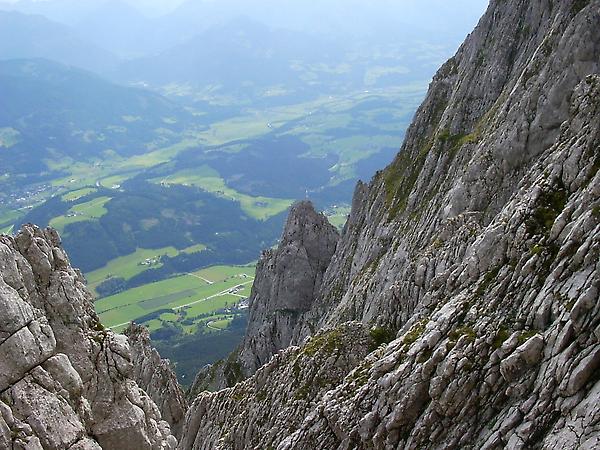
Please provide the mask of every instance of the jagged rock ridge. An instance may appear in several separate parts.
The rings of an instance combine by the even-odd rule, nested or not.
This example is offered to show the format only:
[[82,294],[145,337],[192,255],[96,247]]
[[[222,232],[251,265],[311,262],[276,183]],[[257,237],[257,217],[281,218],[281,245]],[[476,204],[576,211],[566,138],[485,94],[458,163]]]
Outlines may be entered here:
[[289,346],[292,340],[291,331],[296,327],[298,318],[304,313],[310,310],[316,293],[336,247],[340,234],[327,220],[325,216],[316,212],[310,202],[304,201],[296,204],[291,208],[279,246],[276,250],[268,250],[263,253],[257,266],[257,276],[252,288],[250,300],[249,323],[247,334],[239,354],[243,372],[247,374],[253,373],[268,361],[275,352]]
[[80,272],[72,269],[60,245],[58,234],[50,229],[43,231],[33,226],[26,226],[14,237],[0,236],[0,449],[23,450],[163,450],[176,448],[177,441],[171,434],[169,426],[161,417],[157,407],[132,379],[132,359],[127,338],[104,329],[95,314],[90,293]]
[[[269,363],[269,388],[264,394],[246,390],[242,405],[232,416],[226,407],[232,403],[231,390],[199,396],[185,419],[191,423],[195,417],[211,417],[209,430],[190,426],[184,435],[180,449],[244,448],[235,430],[252,435],[262,425],[247,425],[248,414],[265,394],[275,406],[261,419],[273,425],[273,449],[362,449],[377,448],[592,449],[600,446],[600,144],[600,1],[492,0],[487,13],[456,55],[440,69],[394,163],[367,185],[357,186],[351,216],[323,278],[315,286],[310,309],[297,318],[290,342],[299,344],[322,327],[335,328],[356,319],[378,331],[397,331],[396,339],[375,351],[307,410],[290,408],[278,386],[289,384],[290,359],[278,356]],[[303,424],[295,431],[273,420],[281,414],[290,422]],[[258,382],[260,372],[243,384],[249,387]],[[314,362],[319,365],[327,352],[323,349]]]
[[186,416],[185,437],[180,447],[197,449],[226,448],[266,449],[275,447],[283,435],[291,434],[300,426],[305,415],[311,412],[315,402],[331,389],[340,384],[346,375],[363,360],[376,343],[361,323],[350,323],[333,330],[326,330],[315,336],[302,348],[292,347],[280,352],[265,365],[250,379],[217,393],[205,393],[198,396],[191,407],[193,413]]
[[276,352],[289,346],[293,337],[293,330],[297,328],[300,317],[310,310],[339,239],[339,233],[327,220],[324,215],[316,212],[311,202],[303,200],[293,205],[289,213],[279,245],[277,249],[264,251],[257,265],[256,275],[249,302],[249,323],[244,340],[239,349],[226,361],[203,369],[198,375],[191,389],[191,393],[195,395],[205,389],[217,390],[230,386],[254,373],[259,368],[269,361]]

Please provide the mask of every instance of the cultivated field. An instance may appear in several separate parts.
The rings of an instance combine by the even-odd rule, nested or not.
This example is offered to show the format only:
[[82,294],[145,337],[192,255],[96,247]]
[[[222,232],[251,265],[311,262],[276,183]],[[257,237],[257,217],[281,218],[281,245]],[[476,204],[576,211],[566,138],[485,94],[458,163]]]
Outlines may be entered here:
[[102,268],[86,274],[86,278],[89,286],[93,289],[100,283],[111,277],[119,277],[127,280],[150,268],[156,268],[161,266],[162,264],[159,260],[161,256],[165,255],[173,257],[180,252],[172,246],[159,249],[137,249],[136,253],[114,259],[108,264]]
[[112,197],[100,197],[93,200],[75,205],[63,216],[56,217],[50,221],[50,226],[56,229],[60,232],[64,231],[65,227],[69,224],[79,222],[93,220],[101,218],[107,211],[103,206],[110,201]]
[[[251,266],[217,266],[132,289],[97,301],[95,305],[103,324],[117,331],[124,329],[130,321],[150,316],[154,313],[157,317],[150,317],[148,321],[151,328],[156,329],[160,327],[162,320],[171,321],[190,319],[187,328],[191,330],[201,319],[210,319],[211,313],[232,306],[249,295],[249,289],[254,279],[255,267]],[[200,315],[204,317],[193,320]]]

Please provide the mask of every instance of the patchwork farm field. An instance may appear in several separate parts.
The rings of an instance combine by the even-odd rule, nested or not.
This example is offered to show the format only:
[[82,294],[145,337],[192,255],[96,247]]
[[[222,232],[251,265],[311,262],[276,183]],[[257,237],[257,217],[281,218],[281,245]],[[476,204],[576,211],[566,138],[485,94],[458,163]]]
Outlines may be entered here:
[[121,331],[132,321],[146,325],[152,330],[156,330],[164,326],[166,322],[185,322],[183,325],[186,331],[194,333],[201,322],[222,320],[223,314],[218,312],[239,303],[243,299],[248,298],[255,273],[255,265],[246,266],[216,266],[135,288],[112,296],[99,299],[94,305],[104,325],[116,331]]
[[53,218],[50,222],[50,226],[56,229],[60,232],[62,232],[68,224],[98,219],[107,213],[107,210],[103,206],[112,199],[109,197],[100,197],[93,200],[75,205],[64,215]]
[[127,280],[151,267],[160,267],[161,263],[159,258],[165,255],[174,257],[178,255],[179,251],[173,247],[167,247],[160,249],[143,249],[139,248],[132,254],[117,258],[111,261],[102,268],[86,274],[86,278],[89,287],[93,290],[102,282],[112,277],[117,276]]

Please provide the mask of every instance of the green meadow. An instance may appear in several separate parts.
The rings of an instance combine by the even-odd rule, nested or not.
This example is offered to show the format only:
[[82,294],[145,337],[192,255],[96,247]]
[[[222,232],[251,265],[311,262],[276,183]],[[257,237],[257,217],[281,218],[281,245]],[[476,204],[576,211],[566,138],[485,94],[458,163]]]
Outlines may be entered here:
[[331,224],[335,226],[339,229],[342,229],[344,226],[350,213],[351,209],[349,205],[343,205],[339,206],[333,207],[324,212],[328,219]]
[[[160,328],[157,323],[164,321],[175,321],[195,318],[200,315],[207,316],[214,312],[237,303],[249,294],[249,288],[254,280],[255,265],[247,266],[217,266],[142,286],[96,301],[95,307],[104,325],[117,331],[124,329],[128,323],[161,311],[165,311],[157,317],[154,317],[148,321],[154,329]],[[203,317],[186,325],[188,331],[192,331]],[[244,288],[236,290],[238,286]]]
[[[328,155],[336,155],[337,162],[326,168],[330,177],[326,187],[334,187],[347,180],[357,178],[359,162],[378,154],[384,148],[397,148],[400,144],[400,135],[408,124],[411,113],[421,101],[426,83],[416,83],[397,88],[375,89],[338,95],[322,95],[310,100],[279,106],[266,106],[260,109],[237,103],[235,99],[211,98],[211,103],[239,108],[237,115],[190,127],[177,132],[167,129],[174,121],[169,117],[162,118],[165,126],[155,129],[149,142],[140,142],[140,151],[123,155],[109,147],[88,160],[63,157],[45,160],[49,171],[60,174],[49,182],[53,195],[60,195],[70,208],[66,213],[52,218],[49,224],[63,233],[68,224],[98,220],[111,209],[110,198],[129,193],[127,181],[138,177],[162,186],[186,186],[196,188],[220,198],[238,202],[245,217],[265,221],[285,211],[295,199],[278,197],[277,192],[269,193],[272,197],[250,195],[228,185],[231,175],[222,174],[204,162],[187,166],[175,163],[183,152],[231,153],[244,152],[252,138],[293,135],[308,146],[306,158],[324,158]],[[152,330],[157,330],[169,323],[179,324],[189,334],[201,324],[212,330],[226,328],[231,319],[228,315],[214,316],[210,315],[250,295],[254,267],[217,266],[138,287],[96,301],[96,307],[105,325],[120,331],[128,321],[159,313],[144,323]],[[129,280],[147,270],[162,268],[161,257],[201,252],[206,248],[198,238],[188,249],[178,250],[173,246],[156,249],[139,248],[133,253],[112,259],[104,266],[85,274],[91,290],[110,277]],[[172,205],[162,209],[162,216],[149,215],[140,218],[147,232],[160,218],[192,220]],[[325,213],[335,226],[342,228],[349,212],[349,205],[328,205]],[[0,232],[9,232],[25,211],[0,212]],[[393,69],[375,68],[366,76],[372,81],[403,70],[399,67]],[[20,137],[10,130],[3,130],[0,137],[6,148]],[[264,91],[265,98],[286,94],[280,85]],[[125,128],[141,118],[132,115],[122,117],[121,128]],[[310,68],[317,71],[346,71],[347,67],[323,67]],[[227,290],[244,283],[243,288],[233,296]],[[181,95],[212,96],[207,92],[185,92]],[[87,201],[86,197],[94,194],[103,196]],[[207,117],[203,111],[198,111],[198,119]],[[364,125],[368,131],[356,127],[358,123]],[[111,188],[123,191],[111,193]],[[244,272],[249,278],[240,278]]]
[[231,323],[232,319],[232,317],[228,317],[217,320],[215,320],[208,322],[207,327],[214,329],[223,330],[227,328]]
[[94,220],[101,218],[107,211],[103,206],[110,201],[112,197],[100,197],[86,202],[78,204],[72,207],[65,215],[53,218],[50,222],[50,226],[51,226],[62,233],[67,225],[78,222]]
[[[117,258],[111,261],[105,266],[92,272],[86,273],[86,278],[90,287],[95,288],[98,284],[107,279],[113,277],[119,277],[127,280],[147,269],[150,265],[142,265],[148,260],[158,260],[162,255],[175,256],[180,252],[172,246],[160,249],[142,249],[138,248],[135,253],[125,256]],[[154,268],[159,266],[161,262],[157,261],[151,266]]]
[[9,210],[5,210],[0,212],[0,232],[7,234],[11,233],[14,227],[13,223],[19,219],[23,215],[21,211]]
[[289,208],[295,200],[291,199],[281,199],[258,196],[255,197],[240,193],[233,189],[228,187],[217,171],[205,165],[197,168],[184,170],[172,174],[162,179],[153,179],[152,182],[158,182],[164,185],[169,185],[178,184],[186,186],[194,186],[222,198],[238,202],[245,213],[258,220],[265,220],[282,212]]
[[85,274],[89,287],[94,290],[101,282],[113,277],[119,277],[128,280],[137,275],[150,268],[154,269],[162,266],[160,259],[163,256],[176,257],[179,253],[193,254],[207,249],[203,244],[198,244],[179,251],[173,247],[167,247],[159,249],[148,249],[138,248],[134,253],[111,260],[108,264],[101,268]]

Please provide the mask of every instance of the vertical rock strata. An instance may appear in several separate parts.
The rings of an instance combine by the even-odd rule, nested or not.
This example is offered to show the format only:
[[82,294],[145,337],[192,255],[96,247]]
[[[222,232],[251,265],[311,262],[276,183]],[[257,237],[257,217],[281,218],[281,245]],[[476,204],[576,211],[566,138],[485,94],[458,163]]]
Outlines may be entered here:
[[311,308],[325,272],[335,251],[339,233],[327,220],[325,216],[316,212],[310,202],[304,201],[296,204],[291,208],[278,249],[264,251],[257,266],[257,273],[250,299],[249,323],[245,339],[238,356],[244,375],[252,374],[260,367],[269,361],[274,353],[289,346],[292,340],[292,332],[297,326],[299,318]]
[[132,359],[128,339],[103,329],[94,311],[91,297],[79,272],[71,268],[55,231],[48,229],[44,231],[34,226],[25,226],[16,237],[0,236],[0,449],[23,450],[157,450],[176,448],[177,442],[156,406],[132,379]]
[[[269,329],[269,335],[291,335],[290,343],[305,347],[286,351],[285,356],[308,347],[304,339],[322,328],[337,329],[350,321],[360,321],[377,334],[385,330],[395,333],[395,340],[371,353],[339,383],[305,409],[292,408],[281,387],[289,384],[293,362],[279,354],[267,364],[269,376],[264,393],[271,406],[260,420],[251,420],[254,402],[234,403],[231,390],[198,396],[187,416],[187,424],[210,416],[209,426],[187,426],[180,449],[217,449],[266,448],[251,441],[246,447],[240,443],[269,422],[272,449],[529,449],[600,449],[600,99],[600,0],[492,0],[485,16],[454,57],[440,69],[395,161],[367,184],[357,185],[351,216],[325,272],[312,287],[314,296],[299,303],[302,307],[294,320]],[[269,354],[250,346],[244,360],[264,363]],[[256,314],[249,330],[272,325],[270,316]],[[263,304],[285,304],[285,298],[268,293]],[[323,364],[320,349],[302,364]],[[260,371],[240,386],[253,386],[263,376]]]
[[156,349],[152,347],[148,328],[131,323],[125,332],[131,349],[133,368],[133,377],[136,382],[157,405],[164,420],[169,423],[171,430],[177,438],[181,435],[182,424],[187,408],[187,403],[183,392],[172,369],[168,360],[162,359]]

